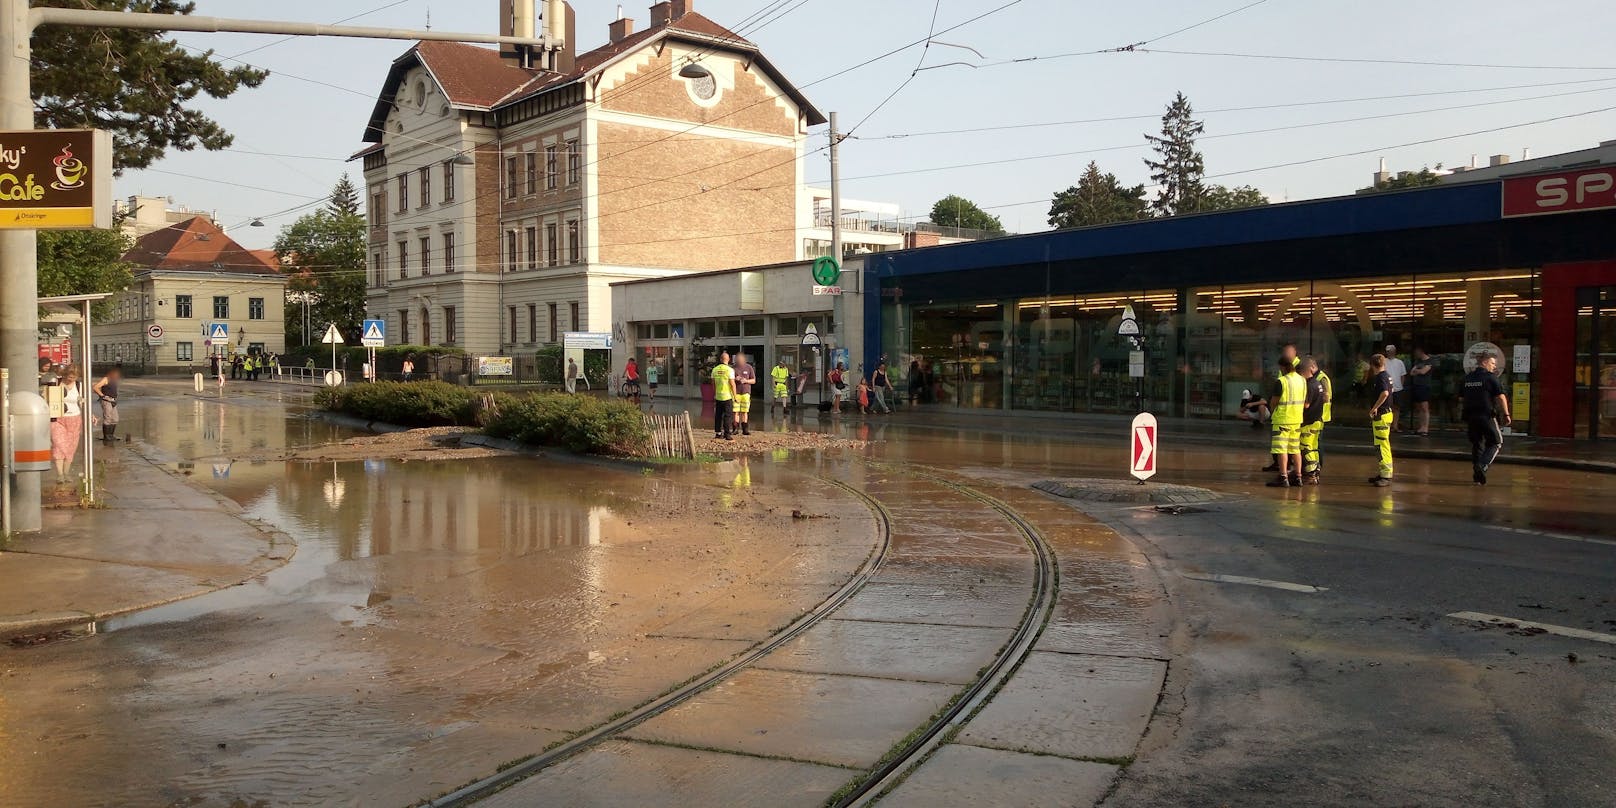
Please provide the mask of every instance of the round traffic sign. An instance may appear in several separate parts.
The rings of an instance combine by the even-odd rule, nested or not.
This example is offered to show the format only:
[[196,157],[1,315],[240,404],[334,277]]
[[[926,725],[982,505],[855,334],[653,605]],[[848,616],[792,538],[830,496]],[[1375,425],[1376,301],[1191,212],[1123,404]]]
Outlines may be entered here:
[[839,278],[841,269],[839,264],[833,256],[823,256],[816,259],[812,266],[812,277],[818,285],[825,286],[835,285]]
[[343,377],[341,372],[334,370],[324,373],[324,382],[326,387],[335,387],[340,386],[343,382]]
[[153,323],[146,330],[147,336],[152,339],[161,339],[165,333],[163,327],[159,324]]

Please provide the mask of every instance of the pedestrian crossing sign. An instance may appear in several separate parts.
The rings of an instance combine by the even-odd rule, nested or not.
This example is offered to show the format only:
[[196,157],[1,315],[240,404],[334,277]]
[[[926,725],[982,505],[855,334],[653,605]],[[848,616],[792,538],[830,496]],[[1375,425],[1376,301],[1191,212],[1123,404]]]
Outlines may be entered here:
[[363,321],[361,344],[366,347],[385,347],[386,341],[385,335],[386,327],[385,321],[380,319],[367,319]]
[[213,323],[209,325],[208,339],[214,341],[224,341],[228,340],[228,325],[224,323]]

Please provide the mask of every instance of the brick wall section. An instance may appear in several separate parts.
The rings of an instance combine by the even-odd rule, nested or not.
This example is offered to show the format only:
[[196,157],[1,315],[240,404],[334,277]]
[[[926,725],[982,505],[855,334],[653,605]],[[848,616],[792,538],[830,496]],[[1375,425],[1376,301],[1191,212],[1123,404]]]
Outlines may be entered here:
[[[791,148],[700,136],[677,136],[649,145],[645,141],[669,135],[665,131],[602,122],[599,126],[599,234],[602,263],[617,265],[682,268],[728,268],[793,260],[795,235],[796,169]],[[686,174],[695,165],[709,168]],[[653,182],[647,178],[667,178],[666,182]]]
[[500,256],[500,210],[501,204],[500,181],[501,161],[498,149],[492,145],[481,145],[475,151],[476,190],[475,213],[474,256],[464,256],[463,263],[475,263],[475,271],[483,273],[498,273]]
[[704,59],[702,64],[717,73],[726,70],[733,71],[734,88],[724,90],[718,104],[710,109],[693,103],[683,81],[672,77],[673,48],[668,48],[621,82],[624,90],[605,89],[600,103],[603,108],[673,120],[682,120],[783,136],[795,136],[799,130],[795,115],[782,107],[753,72],[745,71],[740,63],[729,59],[717,58]]

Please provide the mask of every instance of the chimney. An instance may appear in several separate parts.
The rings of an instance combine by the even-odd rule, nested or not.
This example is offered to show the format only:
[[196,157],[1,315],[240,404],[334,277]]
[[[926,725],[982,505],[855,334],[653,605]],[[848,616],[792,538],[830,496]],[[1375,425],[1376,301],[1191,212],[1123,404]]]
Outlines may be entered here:
[[1509,163],[1511,159],[1509,154],[1495,154],[1489,158],[1489,167],[1495,167],[1505,165]]
[[1527,160],[1531,159],[1530,148],[1528,147],[1523,147],[1522,160]]
[[677,20],[693,10],[694,0],[671,0],[670,20]]
[[650,6],[650,27],[653,28],[663,26],[669,23],[671,19],[671,9],[672,3],[667,0],[662,0]]
[[550,54],[549,70],[561,73],[570,73],[575,67],[576,22],[574,13],[569,3],[559,0],[546,0],[543,23],[544,34],[556,47]]
[[[499,0],[499,32],[501,36],[536,38],[537,32],[533,0]],[[532,61],[531,49],[521,46],[503,43],[500,47],[501,56],[517,62],[524,67],[531,66]]]
[[1373,176],[1373,185],[1378,186],[1388,181],[1391,177],[1387,167],[1387,162],[1386,158],[1382,157],[1379,162],[1379,169]]
[[633,34],[634,30],[634,20],[631,18],[623,17],[620,10],[620,18],[609,24],[609,40],[611,44],[615,44],[627,38]]

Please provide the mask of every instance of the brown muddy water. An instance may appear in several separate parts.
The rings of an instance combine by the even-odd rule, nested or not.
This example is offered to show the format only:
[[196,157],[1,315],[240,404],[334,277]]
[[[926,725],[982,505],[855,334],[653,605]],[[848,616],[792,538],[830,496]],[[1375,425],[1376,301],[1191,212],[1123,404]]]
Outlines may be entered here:
[[[875,540],[873,520],[856,501],[789,465],[755,460],[714,470],[640,470],[518,457],[431,462],[369,461],[322,463],[270,461],[280,452],[344,438],[352,433],[298,416],[298,407],[253,397],[207,401],[156,392],[126,405],[123,428],[197,482],[240,502],[246,516],[276,525],[299,544],[289,565],[247,584],[108,622],[93,634],[36,647],[0,650],[0,805],[157,806],[403,805],[434,796],[653,697],[750,646],[827,596],[865,559]],[[792,519],[793,509],[824,518]]]

